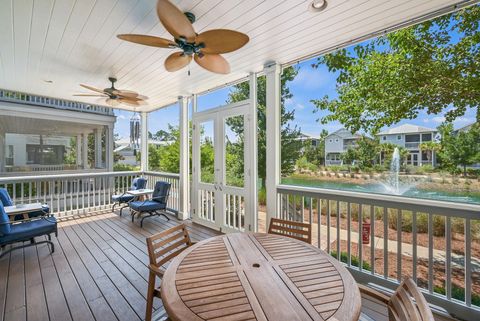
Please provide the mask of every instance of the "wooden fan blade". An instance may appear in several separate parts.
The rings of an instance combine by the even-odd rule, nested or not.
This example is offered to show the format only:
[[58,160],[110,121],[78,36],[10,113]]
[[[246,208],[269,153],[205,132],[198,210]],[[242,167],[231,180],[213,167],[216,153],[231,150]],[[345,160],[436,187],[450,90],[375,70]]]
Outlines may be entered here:
[[172,72],[179,70],[186,66],[191,62],[192,58],[190,55],[186,55],[181,52],[176,52],[172,54],[166,59],[164,64],[167,71]]
[[75,94],[72,96],[77,96],[92,97],[108,97],[107,95],[103,95],[89,94]]
[[96,88],[88,85],[82,84],[80,84],[81,87],[97,92],[104,94],[104,91],[101,89]]
[[122,103],[133,106],[138,106],[145,105],[146,103],[145,101],[138,99],[118,98],[120,99],[117,99],[119,103]]
[[205,69],[215,73],[224,74],[228,74],[230,71],[230,67],[228,62],[221,55],[217,54],[204,54],[203,57],[198,56],[200,55],[195,55],[194,59],[199,65]]
[[113,94],[118,96],[125,97],[135,98],[138,97],[138,93],[133,91],[127,90],[121,90],[117,89],[112,92]]
[[168,32],[176,39],[183,37],[189,42],[194,42],[196,35],[195,31],[192,25],[188,19],[181,10],[180,10],[168,0],[158,0],[157,7],[157,13],[160,20],[163,25]]
[[108,98],[107,100],[106,98],[106,103],[111,106],[114,107],[118,106],[119,104],[119,102],[115,99]]
[[162,38],[153,36],[134,34],[120,34],[116,36],[119,38],[119,39],[139,44],[156,47],[167,48],[172,48],[177,47],[176,43],[167,39]]
[[197,36],[195,41],[197,45],[198,44],[203,43],[205,47],[201,51],[206,54],[215,54],[226,53],[234,51],[244,46],[249,41],[249,37],[243,33],[231,30],[225,29],[214,29],[202,33]]

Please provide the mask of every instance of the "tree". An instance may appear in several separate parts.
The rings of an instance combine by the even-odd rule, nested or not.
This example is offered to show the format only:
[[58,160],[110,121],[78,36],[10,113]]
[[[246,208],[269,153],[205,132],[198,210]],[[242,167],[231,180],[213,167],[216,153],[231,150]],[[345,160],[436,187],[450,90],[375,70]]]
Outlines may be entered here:
[[356,154],[356,161],[361,170],[368,169],[372,167],[377,163],[379,152],[379,145],[378,141],[365,136],[363,136],[357,141]]
[[434,153],[440,151],[441,147],[442,146],[438,143],[433,141],[427,141],[429,142],[424,142],[419,145],[419,149],[426,152],[427,159],[430,163],[431,164],[432,162]]
[[441,147],[440,154],[442,161],[442,166],[446,167],[454,174],[459,166],[463,167],[463,173],[466,177],[467,170],[467,166],[471,165],[480,160],[480,126],[478,123],[474,125],[467,131],[460,131],[455,134],[451,122],[440,126],[438,129],[441,135]]
[[[288,87],[288,82],[292,81],[298,73],[298,70],[292,67],[284,68],[281,78],[281,167],[282,175],[288,175],[294,171],[295,163],[300,156],[301,152],[302,143],[298,138],[301,136],[300,129],[296,126],[291,127],[290,122],[295,118],[295,111],[287,111],[285,107],[285,101],[293,96]],[[266,80],[265,76],[260,76],[257,81],[258,130],[257,134],[258,140],[258,174],[261,180],[262,187],[265,187],[266,171],[266,117],[265,113],[266,107]],[[241,83],[234,86],[233,90],[229,93],[229,97],[226,103],[232,103],[249,99],[249,83]],[[243,123],[235,118],[230,118],[227,123],[235,133],[240,134],[243,129]]]
[[343,164],[348,166],[353,165],[353,164],[357,158],[357,154],[356,149],[352,148],[348,148],[345,153],[342,153],[341,156],[340,156],[343,163]]
[[325,139],[328,134],[327,130],[323,129],[320,135],[317,145],[315,146],[312,145],[312,141],[313,140],[309,139],[304,142],[303,152],[303,156],[305,156],[307,161],[316,165],[323,165],[325,160]]
[[477,108],[477,120],[480,121],[480,111],[478,107],[480,100],[480,86],[478,62],[480,58],[479,44],[480,40],[480,6],[472,6],[456,12],[410,27],[399,30],[358,45],[350,49],[342,49],[319,58],[313,67],[325,64],[329,71],[337,73],[337,98],[331,98],[327,95],[320,99],[312,101],[319,110],[330,111],[328,115],[320,119],[321,122],[338,121],[353,132],[360,130],[375,133],[384,126],[389,126],[403,119],[414,119],[421,110],[433,115],[445,112],[446,120],[450,122],[464,114],[468,108]]
[[405,148],[390,142],[386,142],[384,143],[380,143],[379,148],[381,163],[387,168],[389,168],[392,160],[395,149],[398,149],[401,161],[401,166],[404,162],[404,161],[409,153],[409,151]]

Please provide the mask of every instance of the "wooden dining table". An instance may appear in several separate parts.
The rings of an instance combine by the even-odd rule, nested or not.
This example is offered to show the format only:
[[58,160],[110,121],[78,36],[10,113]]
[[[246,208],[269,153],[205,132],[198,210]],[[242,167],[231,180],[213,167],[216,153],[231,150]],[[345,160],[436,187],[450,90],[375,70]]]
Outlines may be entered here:
[[307,243],[283,236],[259,233],[233,233],[207,239],[192,246],[184,251],[172,261],[162,279],[161,295],[164,306],[170,318],[175,321],[216,320],[263,320],[278,321],[337,320],[341,321],[358,320],[361,308],[361,298],[358,286],[352,276],[343,265],[321,250]]

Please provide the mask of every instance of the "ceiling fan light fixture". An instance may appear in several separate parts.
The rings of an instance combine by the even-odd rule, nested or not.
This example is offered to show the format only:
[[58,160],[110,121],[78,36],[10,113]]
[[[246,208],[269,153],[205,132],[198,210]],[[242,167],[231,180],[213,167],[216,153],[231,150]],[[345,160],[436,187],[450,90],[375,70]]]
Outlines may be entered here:
[[327,0],[313,0],[309,5],[309,11],[314,12],[320,12],[325,10],[327,6]]

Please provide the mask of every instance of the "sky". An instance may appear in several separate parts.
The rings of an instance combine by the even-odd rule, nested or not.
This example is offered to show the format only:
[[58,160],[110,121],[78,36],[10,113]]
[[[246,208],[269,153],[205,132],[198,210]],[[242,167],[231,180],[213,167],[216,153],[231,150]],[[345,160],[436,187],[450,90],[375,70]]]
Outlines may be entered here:
[[[311,64],[315,62],[317,58],[313,58],[299,63],[294,67],[298,68],[298,74],[294,80],[288,84],[293,97],[285,102],[287,110],[295,110],[295,119],[290,124],[297,125],[303,133],[314,136],[318,136],[324,128],[330,133],[341,128],[341,124],[337,122],[331,122],[327,124],[322,124],[317,121],[321,116],[325,116],[327,112],[323,111],[315,113],[316,108],[310,101],[313,99],[318,99],[327,94],[331,98],[337,97],[336,88],[336,74],[328,71],[325,66],[320,66],[316,69],[312,68]],[[177,104],[162,109],[149,114],[149,131],[154,133],[161,129],[167,130],[169,123],[177,127],[179,123],[179,109]],[[199,96],[198,99],[198,111],[202,111],[208,109],[224,105],[228,97],[231,87],[227,87]],[[420,112],[415,120],[403,120],[391,127],[393,127],[408,123],[425,127],[434,128],[438,127],[445,119],[442,114],[434,115],[429,115],[424,112]],[[117,119],[115,126],[115,131],[119,136],[124,138],[129,136],[129,121],[134,113],[123,111],[116,111]],[[457,118],[454,123],[455,129],[475,122],[475,109],[469,109],[464,116]]]

